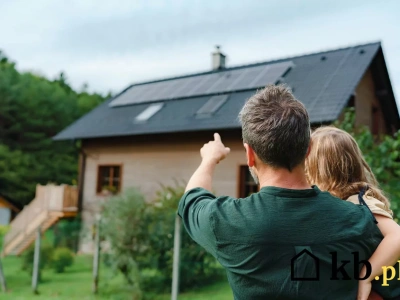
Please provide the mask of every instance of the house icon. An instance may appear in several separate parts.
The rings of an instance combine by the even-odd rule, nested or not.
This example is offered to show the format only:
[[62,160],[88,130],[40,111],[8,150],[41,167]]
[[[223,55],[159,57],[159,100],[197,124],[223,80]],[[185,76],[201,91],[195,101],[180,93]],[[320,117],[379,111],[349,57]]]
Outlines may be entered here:
[[[297,253],[291,260],[291,281],[318,281],[320,276],[319,263],[319,259],[309,249],[309,247],[295,247]],[[303,249],[299,253],[299,248]]]

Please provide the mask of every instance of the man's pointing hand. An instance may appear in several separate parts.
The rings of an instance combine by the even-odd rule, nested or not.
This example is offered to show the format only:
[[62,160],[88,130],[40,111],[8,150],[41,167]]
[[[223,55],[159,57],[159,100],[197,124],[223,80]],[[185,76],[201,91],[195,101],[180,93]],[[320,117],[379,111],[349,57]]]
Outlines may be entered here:
[[230,150],[230,148],[224,146],[224,144],[222,143],[220,135],[216,132],[214,135],[214,141],[210,141],[203,146],[200,151],[202,159],[207,162],[212,162],[216,164],[220,162],[222,160],[229,154]]

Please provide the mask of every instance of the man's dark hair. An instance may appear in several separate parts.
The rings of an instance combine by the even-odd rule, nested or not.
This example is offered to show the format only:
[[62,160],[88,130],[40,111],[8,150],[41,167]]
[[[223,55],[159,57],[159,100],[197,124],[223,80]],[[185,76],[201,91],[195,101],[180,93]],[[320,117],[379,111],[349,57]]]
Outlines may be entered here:
[[255,152],[261,161],[275,168],[285,168],[291,171],[302,162],[304,162],[310,141],[310,125],[308,113],[302,103],[296,99],[289,88],[283,85],[269,85],[252,96],[246,103],[239,114],[239,118],[242,125],[242,130],[243,142],[248,144]]

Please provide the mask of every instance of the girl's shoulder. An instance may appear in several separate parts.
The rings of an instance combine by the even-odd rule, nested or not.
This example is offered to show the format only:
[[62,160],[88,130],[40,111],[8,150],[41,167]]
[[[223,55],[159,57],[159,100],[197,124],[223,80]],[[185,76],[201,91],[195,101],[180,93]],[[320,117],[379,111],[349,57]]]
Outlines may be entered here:
[[[393,218],[393,212],[388,208],[386,206],[383,202],[373,197],[364,195],[363,199],[368,206],[372,213],[384,216],[391,218]],[[351,196],[347,199],[345,200],[356,204],[360,204],[358,197],[358,194],[356,194]]]

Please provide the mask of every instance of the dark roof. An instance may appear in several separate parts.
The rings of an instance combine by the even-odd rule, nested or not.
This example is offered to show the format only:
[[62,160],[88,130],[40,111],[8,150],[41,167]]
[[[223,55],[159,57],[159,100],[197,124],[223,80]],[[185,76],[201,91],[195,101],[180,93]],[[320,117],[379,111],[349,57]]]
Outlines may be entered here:
[[14,211],[18,212],[22,210],[22,205],[12,200],[8,197],[1,193],[0,194],[0,198],[2,198],[2,199],[10,204],[14,210]]
[[[134,118],[148,107],[150,103],[140,103],[126,106],[114,107],[109,106],[110,102],[127,92],[133,86],[130,86],[115,97],[107,100],[58,134],[54,140],[97,138],[104,137],[134,135],[209,130],[216,130],[240,128],[237,118],[239,112],[245,102],[256,90],[237,91],[225,93],[230,97],[210,118],[195,118],[196,112],[210,99],[210,95],[165,100],[164,106],[153,116],[147,121],[143,123],[134,122]],[[362,45],[329,51],[226,69],[222,71],[241,69],[290,61],[295,65],[284,76],[280,81],[291,87],[296,97],[303,102],[309,112],[312,123],[328,123],[336,120],[350,99],[362,77],[378,53],[382,52],[380,42]],[[221,71],[213,71],[160,80],[166,82],[180,78],[192,77]],[[396,106],[395,121],[399,127],[399,118]],[[389,87],[392,97],[395,105],[393,93]],[[143,85],[147,83],[139,83]]]

